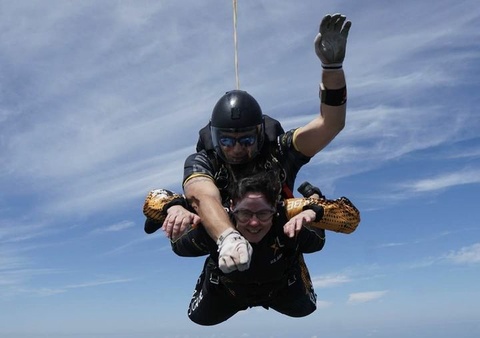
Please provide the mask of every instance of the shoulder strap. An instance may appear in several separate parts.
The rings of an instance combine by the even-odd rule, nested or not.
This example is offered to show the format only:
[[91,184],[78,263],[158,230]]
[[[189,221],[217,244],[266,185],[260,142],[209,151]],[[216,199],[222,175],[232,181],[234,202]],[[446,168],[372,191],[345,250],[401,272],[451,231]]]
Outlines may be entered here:
[[284,133],[284,130],[279,121],[267,115],[264,115],[265,129],[265,133],[267,137],[270,142],[276,141],[276,138],[280,135]]
[[208,124],[199,130],[199,138],[197,142],[196,149],[197,153],[198,152],[204,149],[208,151],[214,149],[212,140],[211,135],[210,127],[210,123],[208,123]]

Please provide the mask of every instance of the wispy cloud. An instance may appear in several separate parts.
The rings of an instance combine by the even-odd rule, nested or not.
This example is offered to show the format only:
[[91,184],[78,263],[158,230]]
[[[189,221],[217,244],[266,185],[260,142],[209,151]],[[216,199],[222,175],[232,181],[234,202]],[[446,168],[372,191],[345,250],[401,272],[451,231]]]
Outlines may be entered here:
[[[349,108],[347,126],[332,144],[311,160],[307,168],[313,172],[322,171],[323,181],[334,182],[346,177],[373,171],[421,151],[425,151],[437,147],[449,144],[456,140],[472,137],[469,131],[471,127],[468,122],[469,118],[467,116],[473,112],[458,114],[452,120],[444,108],[435,103],[418,107],[401,107],[392,103],[392,105],[384,104],[366,109]],[[412,184],[418,182],[407,182],[405,186],[397,187],[392,184],[383,186],[384,193],[382,197],[393,201],[406,198],[414,192]],[[438,120],[450,120],[450,125],[448,129]],[[417,121],[414,125],[410,124],[413,120]],[[440,170],[439,175],[443,175]]]
[[86,282],[79,284],[74,284],[65,286],[64,288],[67,289],[88,288],[112,284],[125,283],[131,282],[135,280],[136,279],[128,278],[114,278],[112,279],[100,279],[88,282]]
[[[156,234],[158,235],[151,235],[147,236],[147,235],[144,236],[130,241],[111,250],[103,254],[106,255],[113,255],[120,254],[124,252],[128,249],[142,243],[144,243],[148,241],[157,240],[162,235]],[[169,247],[171,246],[166,244],[162,247],[157,248],[159,249],[163,248],[162,250],[166,248],[171,248]]]
[[430,192],[444,189],[460,185],[473,184],[480,184],[480,170],[472,169],[463,169],[457,172],[445,173],[441,174],[431,178],[422,179],[404,184],[403,186],[406,190],[414,192]]
[[433,233],[428,236],[422,237],[417,237],[409,241],[401,242],[392,242],[379,244],[376,248],[393,248],[405,246],[420,245],[425,245],[425,243],[437,241],[443,241],[445,237],[452,236],[458,236],[462,234],[474,232],[478,232],[478,229],[474,227],[467,227],[463,228],[457,228],[453,230],[443,231]]
[[21,295],[39,297],[49,297],[68,292],[70,290],[85,288],[91,288],[100,287],[113,284],[128,283],[134,281],[134,279],[128,279],[116,278],[114,279],[101,279],[83,283],[79,284],[74,284],[68,285],[61,287],[52,288],[46,287],[33,287],[22,285],[16,285],[9,288],[3,290],[3,292],[0,292],[0,296],[7,298]]
[[401,264],[401,266],[407,269],[419,269],[428,268],[441,262],[441,258],[439,257],[435,257],[430,256],[426,257],[420,258],[412,262],[408,262],[404,264]]
[[379,206],[378,201],[382,201],[381,206],[394,204],[412,198],[422,198],[430,194],[441,193],[455,187],[467,185],[476,185],[480,184],[480,171],[470,166],[459,169],[456,171],[443,172],[443,168],[430,169],[434,170],[438,173],[431,177],[425,178],[425,174],[420,173],[426,166],[419,166],[418,172],[411,172],[407,174],[410,176],[424,176],[413,179],[405,176],[401,179],[396,181],[388,182],[379,187],[380,191],[375,191],[370,194],[364,195],[363,198],[368,201],[374,204],[367,210],[376,210]]
[[122,231],[126,229],[134,227],[136,225],[134,222],[125,220],[105,227],[96,229],[91,232],[93,234],[98,234],[116,232]]
[[312,282],[314,286],[314,287],[321,288],[333,287],[350,282],[351,282],[351,278],[347,276],[342,274],[337,274],[335,275],[330,275],[320,276],[312,278]]
[[[61,274],[63,272],[57,269],[39,268],[29,268],[25,266],[24,261],[23,264],[14,268],[0,270],[0,298],[10,298],[22,295],[28,295],[30,294],[37,295],[46,293],[47,288],[30,288],[28,285],[32,278],[40,276],[48,276]],[[51,292],[55,294],[59,292]]]
[[442,253],[435,256],[433,255],[421,258],[413,262],[403,265],[407,268],[412,269],[425,268],[433,266],[449,264],[461,265],[465,265],[476,264],[480,263],[480,243],[476,243],[470,246],[466,246],[456,250],[452,250],[447,253]]
[[456,264],[473,264],[480,263],[480,243],[476,243],[472,245],[460,248],[460,250],[452,251],[445,256],[445,259],[449,262]]
[[0,219],[0,243],[13,243],[25,241],[33,239],[38,238],[44,237],[58,231],[50,228],[48,222],[41,220],[36,219],[32,221],[27,220],[24,214],[21,218],[13,219]]
[[448,155],[448,158],[455,159],[472,158],[472,159],[476,158],[480,158],[480,149],[476,148],[470,148],[466,149],[455,149],[454,153]]
[[348,298],[348,303],[350,304],[354,304],[370,302],[376,300],[377,300],[385,296],[388,292],[388,290],[385,290],[381,291],[373,291],[367,292],[351,293]]
[[401,242],[389,242],[391,243],[386,243],[378,245],[378,248],[385,248],[398,247],[407,245],[409,243]]

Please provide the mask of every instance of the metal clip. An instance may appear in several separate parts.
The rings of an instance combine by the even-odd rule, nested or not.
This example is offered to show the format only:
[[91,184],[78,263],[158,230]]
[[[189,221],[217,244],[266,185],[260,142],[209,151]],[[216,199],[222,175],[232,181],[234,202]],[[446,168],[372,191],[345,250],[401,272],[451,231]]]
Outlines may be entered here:
[[290,286],[296,282],[296,277],[297,276],[293,275],[288,279],[288,286]]
[[212,273],[210,275],[209,281],[213,284],[214,284],[218,285],[219,283],[219,275]]

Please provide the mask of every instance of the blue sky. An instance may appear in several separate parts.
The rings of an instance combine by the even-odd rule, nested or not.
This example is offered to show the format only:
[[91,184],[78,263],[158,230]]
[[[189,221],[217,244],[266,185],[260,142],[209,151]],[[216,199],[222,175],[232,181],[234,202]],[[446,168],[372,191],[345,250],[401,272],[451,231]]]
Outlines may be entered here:
[[149,190],[160,187],[180,191],[184,158],[194,150],[198,129],[206,124],[215,101],[226,91],[235,88],[232,7],[230,0],[100,1],[0,1],[0,337],[13,338],[70,338],[237,337],[368,337],[471,338],[480,336],[480,218],[477,214],[480,185],[480,82],[480,12],[477,1],[399,1],[386,4],[382,1],[238,1],[239,86],[256,97],[265,112],[281,121],[285,129],[301,126],[318,114],[320,63],[313,50],[313,41],[323,14],[341,12],[352,21],[345,64],[349,96],[346,128],[298,174],[297,185],[307,180],[320,186],[329,199],[347,195],[361,210],[362,223],[352,235],[328,233],[324,250],[306,257],[318,296],[318,310],[307,318],[295,319],[261,309],[249,309],[217,327],[200,327],[187,320],[186,309],[204,258],[176,258],[162,232],[147,236],[143,231],[142,203]]

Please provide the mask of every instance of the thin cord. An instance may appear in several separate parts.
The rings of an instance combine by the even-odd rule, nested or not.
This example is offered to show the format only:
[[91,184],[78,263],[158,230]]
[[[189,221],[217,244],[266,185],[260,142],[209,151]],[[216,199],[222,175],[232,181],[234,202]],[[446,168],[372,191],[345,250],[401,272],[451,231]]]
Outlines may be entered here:
[[237,30],[237,0],[233,0],[233,16],[234,36],[234,62],[235,68],[236,88],[237,90],[240,89],[239,75],[238,72],[238,51]]

